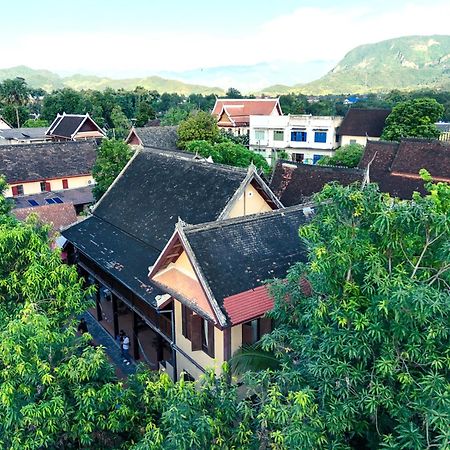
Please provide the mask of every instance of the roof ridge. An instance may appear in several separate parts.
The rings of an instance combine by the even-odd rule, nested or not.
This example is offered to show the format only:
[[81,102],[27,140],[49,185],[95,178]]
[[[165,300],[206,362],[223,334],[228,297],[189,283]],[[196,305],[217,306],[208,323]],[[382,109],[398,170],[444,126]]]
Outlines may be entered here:
[[226,227],[227,226],[231,226],[235,224],[247,222],[251,222],[279,215],[283,215],[309,208],[316,206],[316,202],[306,202],[300,204],[265,212],[252,214],[233,218],[218,220],[195,225],[187,224],[180,219],[179,222],[183,228],[184,232],[188,233]]
[[240,173],[247,174],[248,168],[232,166],[211,162],[206,161],[206,159],[200,159],[188,158],[187,155],[191,155],[195,156],[195,153],[188,152],[154,147],[143,147],[142,153],[149,153],[158,154],[165,157],[169,158],[173,158],[204,165],[205,166],[214,168],[230,172]]
[[[285,164],[297,167],[297,168],[302,167],[306,167],[310,166],[314,168],[319,168],[319,170],[322,168],[330,168],[334,169],[352,171],[359,172],[363,172],[364,170],[357,167],[352,167],[340,166],[330,165],[306,164],[298,162],[281,159],[277,159],[277,164],[278,162],[282,165]],[[380,141],[376,141],[374,142],[378,142]]]

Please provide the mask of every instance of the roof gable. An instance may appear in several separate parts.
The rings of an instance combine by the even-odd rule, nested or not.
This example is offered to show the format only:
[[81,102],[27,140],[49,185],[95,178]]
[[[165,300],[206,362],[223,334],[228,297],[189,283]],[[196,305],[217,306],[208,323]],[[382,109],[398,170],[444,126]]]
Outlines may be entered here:
[[58,115],[48,129],[46,133],[48,136],[61,137],[68,139],[73,139],[78,132],[98,131],[103,137],[105,134],[101,129],[89,115],[89,114],[84,115],[68,114],[63,113],[63,115]]
[[178,137],[177,126],[149,126],[145,127],[133,127],[126,139],[126,143],[133,145],[140,145],[147,147],[176,151],[178,150],[177,145]]
[[217,99],[212,112],[213,115],[220,116],[225,108],[230,118],[237,122],[242,121],[250,115],[272,115],[275,111],[278,115],[282,115],[281,107],[278,98],[274,99]]
[[247,171],[240,169],[196,160],[181,153],[145,149],[138,152],[122,175],[117,178],[113,186],[102,198],[93,211],[95,215],[124,230],[155,248],[161,250],[171,235],[179,217],[191,223],[201,223],[217,220],[247,176]]
[[344,118],[337,132],[338,135],[357,136],[380,137],[384,127],[387,116],[390,114],[391,110],[387,109],[372,109],[350,108]]
[[[225,299],[261,286],[265,280],[277,277],[283,278],[292,264],[301,260],[306,261],[306,250],[298,237],[298,227],[308,219],[304,212],[305,204],[291,208],[205,224],[195,225],[178,224],[175,234],[182,243],[185,250],[188,254],[204,287],[212,306],[217,305],[226,319],[226,323],[219,322],[222,326],[233,324],[225,306]],[[155,276],[174,254],[173,249],[168,245],[150,272],[150,278],[155,281]]]

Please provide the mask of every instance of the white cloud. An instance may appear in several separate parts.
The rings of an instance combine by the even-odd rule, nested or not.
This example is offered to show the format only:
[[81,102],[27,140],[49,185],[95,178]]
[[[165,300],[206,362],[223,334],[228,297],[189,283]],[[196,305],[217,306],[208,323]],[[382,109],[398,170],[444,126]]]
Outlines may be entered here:
[[249,20],[249,27],[243,32],[233,31],[233,24],[229,23],[229,33],[206,34],[201,32],[183,33],[176,30],[158,34],[139,29],[132,33],[79,33],[67,32],[56,36],[51,33],[27,35],[22,33],[2,49],[2,64],[10,66],[21,64],[67,73],[80,72],[122,76],[127,75],[149,75],[158,71],[181,71],[195,68],[242,64],[253,64],[264,61],[287,60],[302,62],[314,60],[337,60],[354,47],[366,43],[412,34],[447,34],[450,14],[450,1],[436,1],[427,5],[392,6],[390,10],[377,10],[377,5],[348,8],[342,6],[325,8],[299,8],[291,14],[278,17],[252,29]]

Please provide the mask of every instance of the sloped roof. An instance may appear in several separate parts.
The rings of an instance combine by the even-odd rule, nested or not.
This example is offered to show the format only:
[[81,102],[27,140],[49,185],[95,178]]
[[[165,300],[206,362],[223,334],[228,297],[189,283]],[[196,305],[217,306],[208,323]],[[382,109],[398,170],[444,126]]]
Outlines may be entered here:
[[89,186],[85,186],[78,188],[67,189],[58,191],[43,192],[41,193],[16,197],[13,199],[15,203],[14,208],[28,208],[30,205],[29,201],[33,200],[40,205],[47,205],[46,199],[57,197],[61,199],[65,203],[71,203],[75,205],[83,205],[95,202],[92,193],[93,184]]
[[325,184],[332,182],[337,182],[343,185],[348,185],[354,182],[363,180],[364,176],[364,170],[355,168],[349,168],[330,166],[309,165],[305,164],[278,160],[270,183],[270,187],[275,194],[285,206],[290,206],[299,204],[308,200],[312,195],[321,191]]
[[219,118],[223,113],[227,114],[228,116],[235,125],[245,125],[249,123],[249,115],[269,115],[276,109],[281,116],[282,113],[278,98],[276,99],[217,99],[213,109],[212,114]]
[[76,222],[77,218],[74,206],[72,203],[63,203],[61,204],[54,204],[15,209],[12,212],[17,219],[23,221],[31,214],[36,214],[41,223],[52,225],[53,230],[58,231]]
[[48,129],[46,133],[48,136],[61,137],[68,139],[72,139],[77,132],[88,123],[90,124],[90,128],[97,130],[100,134],[105,135],[105,134],[95,122],[88,114],[83,115],[71,114],[64,114],[62,115],[58,115]]
[[230,201],[247,175],[246,170],[227,167],[196,160],[179,153],[160,150],[145,149],[137,152],[121,174],[93,210],[93,215],[86,220],[67,229],[61,233],[81,251],[138,295],[155,306],[154,296],[162,293],[148,279],[148,267],[153,265],[170,236],[180,216],[194,223],[216,220]]
[[87,141],[71,142],[73,141],[24,144],[0,145],[0,174],[4,175],[8,183],[26,182],[74,176],[87,175],[91,173],[96,157],[96,151],[97,145],[94,140],[85,140]]
[[193,159],[177,153],[145,149],[138,152],[122,175],[117,178],[113,186],[103,197],[94,210],[96,216],[131,234],[154,248],[162,250],[171,235],[179,217],[190,223],[201,223],[216,220],[246,177],[248,172],[244,169],[219,165]]
[[[298,228],[308,220],[304,204],[293,207],[270,212],[196,225],[179,224],[171,241],[159,258],[150,275],[152,279],[161,279],[157,272],[162,268],[167,267],[166,259],[172,257],[173,249],[177,246],[176,241],[180,240],[200,278],[200,282],[206,287],[212,309],[216,311],[220,309],[224,321],[217,315],[221,327],[236,324],[236,320],[243,321],[249,320],[267,311],[268,298],[263,298],[264,312],[256,303],[262,299],[260,290],[257,295],[251,292],[262,285],[268,279],[285,277],[290,266],[299,261],[307,261],[307,250],[298,237]],[[238,297],[241,301],[241,313],[237,312],[236,294],[244,294]],[[209,310],[204,310],[203,313],[208,319],[211,315]],[[165,285],[170,289],[177,290],[177,286]],[[178,296],[179,301],[184,301],[183,296]],[[196,302],[198,308],[202,306]]]
[[446,133],[450,132],[450,122],[439,122],[435,124],[440,133]]
[[380,137],[384,128],[386,119],[392,110],[388,109],[372,109],[350,108],[343,120],[337,132],[338,135],[357,136]]
[[25,128],[5,129],[0,129],[0,143],[2,139],[9,140],[16,140],[16,141],[32,139],[43,139],[47,138],[46,134],[47,128],[45,127],[41,128],[41,127],[32,128],[24,127]]
[[157,258],[159,251],[134,238],[134,237],[97,217],[92,216],[61,232],[63,236],[104,270],[119,280],[131,290],[156,307],[155,296],[163,293],[148,280],[148,267]]
[[436,140],[416,139],[407,138],[399,142],[368,141],[364,154],[359,164],[359,168],[367,168],[370,162],[370,181],[378,183],[381,191],[389,193],[394,196],[404,199],[410,199],[414,191],[425,194],[424,182],[419,178],[419,171],[423,168],[427,170],[438,180],[450,182],[450,144],[445,142]]
[[177,150],[177,146],[176,144],[178,140],[177,126],[149,126],[145,127],[133,127],[130,132],[126,140],[129,144],[133,133],[134,132],[141,142],[144,147],[149,147],[161,149]]

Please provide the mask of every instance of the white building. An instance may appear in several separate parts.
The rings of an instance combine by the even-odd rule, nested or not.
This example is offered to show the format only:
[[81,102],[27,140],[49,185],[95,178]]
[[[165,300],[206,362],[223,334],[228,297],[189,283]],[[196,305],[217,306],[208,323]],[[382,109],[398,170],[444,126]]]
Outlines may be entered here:
[[332,156],[339,145],[336,135],[336,130],[342,122],[342,117],[328,116],[296,115],[288,115],[286,116],[250,116],[250,149],[265,156],[269,163],[273,161],[281,151],[285,151],[292,161],[314,164],[323,156]]

